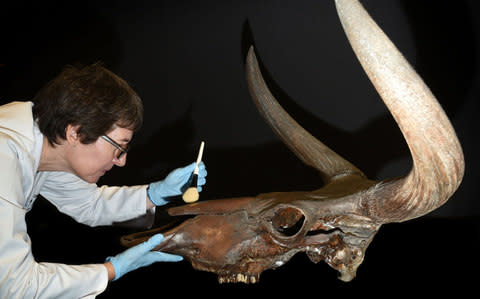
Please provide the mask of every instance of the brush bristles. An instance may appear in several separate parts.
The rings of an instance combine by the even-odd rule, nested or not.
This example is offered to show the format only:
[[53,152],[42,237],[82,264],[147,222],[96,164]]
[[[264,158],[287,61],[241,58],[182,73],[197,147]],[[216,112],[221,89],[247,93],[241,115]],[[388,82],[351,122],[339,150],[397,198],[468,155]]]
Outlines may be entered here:
[[183,193],[182,198],[186,203],[191,203],[199,200],[199,195],[198,191],[196,187],[190,187]]

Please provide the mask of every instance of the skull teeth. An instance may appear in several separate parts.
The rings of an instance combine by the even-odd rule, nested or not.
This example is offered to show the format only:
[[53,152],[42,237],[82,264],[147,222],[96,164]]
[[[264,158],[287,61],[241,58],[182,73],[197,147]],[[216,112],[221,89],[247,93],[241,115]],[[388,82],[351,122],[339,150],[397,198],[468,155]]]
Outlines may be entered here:
[[233,274],[219,275],[218,278],[218,282],[221,283],[235,283],[240,282],[248,284],[251,283],[253,284],[258,282],[259,280],[259,275],[257,274],[253,275],[245,274],[238,273],[240,274]]

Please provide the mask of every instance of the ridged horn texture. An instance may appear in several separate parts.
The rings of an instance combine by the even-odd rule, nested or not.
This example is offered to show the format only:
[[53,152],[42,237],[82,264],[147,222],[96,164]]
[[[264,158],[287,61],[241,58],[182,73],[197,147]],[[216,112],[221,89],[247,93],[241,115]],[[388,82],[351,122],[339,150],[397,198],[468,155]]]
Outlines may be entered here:
[[374,199],[370,199],[365,203],[371,215],[385,222],[400,222],[421,216],[434,210],[446,202],[459,187],[464,173],[464,159],[461,145],[449,120],[439,103],[420,77],[386,35],[377,25],[358,1],[350,0],[336,0],[336,5],[338,14],[346,34],[355,53],[365,71],[398,124],[409,147],[413,160],[413,168],[407,176],[384,186]]
[[[345,32],[356,55],[365,71],[398,124],[409,147],[413,160],[412,170],[403,178],[386,181],[375,186],[368,192],[369,196],[363,196],[359,198],[365,214],[379,223],[400,222],[419,217],[434,210],[446,202],[457,189],[461,182],[464,172],[464,159],[462,149],[452,126],[441,106],[423,81],[395,46],[373,20],[357,0],[335,0],[337,11]],[[251,47],[247,60],[247,81],[252,96],[260,112],[275,132],[302,161],[322,172],[328,181],[345,174],[359,174],[363,176],[361,171],[320,142],[305,130],[281,107],[268,89],[261,74],[253,49]]]
[[313,136],[296,122],[281,106],[272,94],[265,82],[260,70],[259,64],[255,55],[253,46],[251,46],[247,57],[246,72],[248,86],[253,99],[259,111],[264,118],[274,131],[295,154],[300,159],[306,164],[319,170],[325,181],[327,182],[336,177],[356,173],[364,177],[363,173],[352,164],[337,154]]

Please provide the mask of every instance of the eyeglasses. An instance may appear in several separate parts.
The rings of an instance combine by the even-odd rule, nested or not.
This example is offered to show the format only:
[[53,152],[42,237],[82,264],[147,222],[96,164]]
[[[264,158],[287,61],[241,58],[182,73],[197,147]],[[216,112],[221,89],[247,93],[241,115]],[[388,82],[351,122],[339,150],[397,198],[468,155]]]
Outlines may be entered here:
[[127,155],[129,148],[127,145],[127,148],[124,148],[118,144],[113,140],[107,136],[105,135],[100,136],[100,137],[112,145],[120,151],[116,157],[119,161],[126,153]]

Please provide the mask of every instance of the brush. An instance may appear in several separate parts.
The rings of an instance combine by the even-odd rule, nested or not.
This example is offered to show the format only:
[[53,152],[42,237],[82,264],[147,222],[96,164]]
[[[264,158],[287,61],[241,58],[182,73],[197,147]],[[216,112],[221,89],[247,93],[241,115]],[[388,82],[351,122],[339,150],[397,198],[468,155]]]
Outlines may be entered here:
[[203,152],[204,148],[204,143],[202,140],[200,147],[195,167],[193,173],[192,182],[189,188],[183,193],[182,198],[185,202],[190,203],[197,201],[199,199],[199,195],[197,187],[198,174],[199,170],[198,166],[202,159]]

